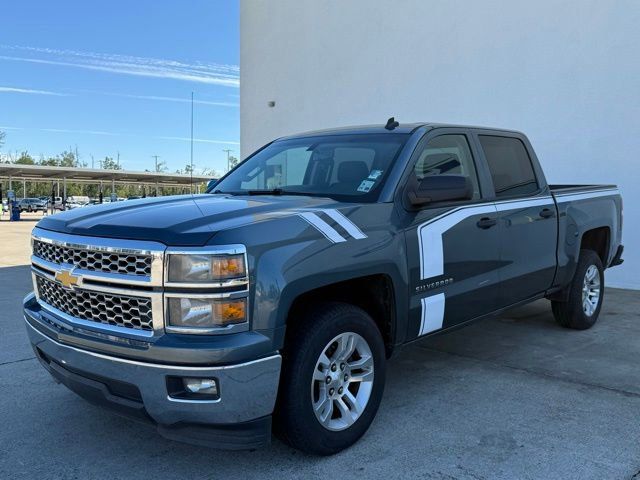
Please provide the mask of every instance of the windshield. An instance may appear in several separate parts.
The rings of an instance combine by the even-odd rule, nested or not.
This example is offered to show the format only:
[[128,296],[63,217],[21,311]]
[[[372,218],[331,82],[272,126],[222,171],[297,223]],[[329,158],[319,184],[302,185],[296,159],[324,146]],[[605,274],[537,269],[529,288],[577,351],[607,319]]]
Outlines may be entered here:
[[343,201],[374,202],[378,197],[380,189],[397,156],[408,138],[409,134],[357,134],[355,135],[341,135],[319,136],[276,141],[246,160],[210,189],[208,193],[254,194],[269,194],[282,195],[291,194],[330,197]]

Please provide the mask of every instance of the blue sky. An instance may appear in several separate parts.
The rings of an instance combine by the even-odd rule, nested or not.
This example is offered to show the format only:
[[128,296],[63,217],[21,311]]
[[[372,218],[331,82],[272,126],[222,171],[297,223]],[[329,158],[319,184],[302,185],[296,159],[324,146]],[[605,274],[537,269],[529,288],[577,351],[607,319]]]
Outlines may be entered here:
[[211,168],[221,171],[226,167],[226,148],[239,154],[239,11],[238,0],[193,1],[112,0],[108,2],[23,0],[3,4],[0,34],[0,130],[6,131],[6,142],[0,153],[28,150],[34,156],[53,155],[77,146],[81,160],[91,165],[92,154],[97,168],[99,159],[119,154],[123,168],[135,170],[153,169],[154,154],[172,171],[184,167],[189,161],[190,141],[190,95],[194,91],[194,162],[196,169]]

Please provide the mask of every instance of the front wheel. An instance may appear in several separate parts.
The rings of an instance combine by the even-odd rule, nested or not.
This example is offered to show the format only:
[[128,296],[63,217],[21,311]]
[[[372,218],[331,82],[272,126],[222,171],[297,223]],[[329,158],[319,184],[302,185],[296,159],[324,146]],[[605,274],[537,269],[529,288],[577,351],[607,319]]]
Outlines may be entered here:
[[376,324],[366,312],[352,305],[340,303],[326,303],[315,307],[300,324],[292,326],[293,331],[283,354],[283,368],[275,420],[276,434],[292,446],[312,454],[327,455],[336,453],[352,445],[366,432],[377,412],[384,388],[386,360],[383,340]]
[[552,311],[557,322],[563,327],[581,330],[591,328],[597,321],[602,304],[604,293],[604,271],[600,257],[593,250],[581,250],[577,267],[572,281],[568,288],[568,294],[567,301],[552,301]]

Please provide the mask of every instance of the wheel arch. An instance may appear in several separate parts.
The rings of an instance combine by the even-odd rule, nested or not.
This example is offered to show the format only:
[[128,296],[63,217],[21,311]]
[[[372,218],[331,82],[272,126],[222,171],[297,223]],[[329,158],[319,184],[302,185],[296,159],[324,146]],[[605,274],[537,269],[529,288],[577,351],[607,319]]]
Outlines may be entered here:
[[291,297],[290,302],[284,313],[288,332],[294,330],[297,324],[296,319],[304,314],[304,311],[319,303],[326,302],[344,302],[361,308],[373,318],[382,336],[385,346],[387,357],[390,357],[398,340],[399,335],[398,322],[399,315],[398,308],[398,293],[392,276],[387,273],[374,273],[316,286],[300,292]]
[[611,231],[608,226],[604,226],[591,229],[584,232],[581,237],[580,250],[587,249],[595,251],[601,259],[604,269],[607,266],[610,248],[611,236]]

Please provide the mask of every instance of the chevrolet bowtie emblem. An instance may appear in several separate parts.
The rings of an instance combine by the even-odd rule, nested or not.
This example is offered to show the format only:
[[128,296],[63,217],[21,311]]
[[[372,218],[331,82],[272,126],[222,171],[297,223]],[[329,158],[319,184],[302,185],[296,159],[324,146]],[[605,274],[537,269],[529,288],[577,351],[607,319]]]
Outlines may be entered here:
[[72,271],[67,269],[62,269],[64,270],[57,271],[55,275],[55,280],[61,284],[64,288],[68,289],[72,289],[73,286],[78,285],[80,278],[81,277],[73,275]]

